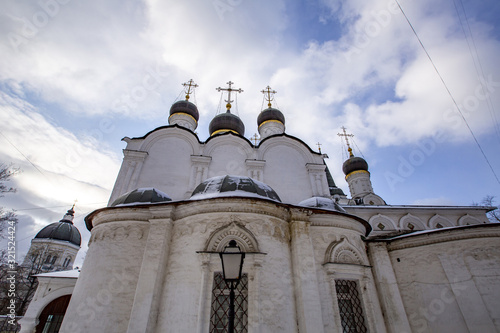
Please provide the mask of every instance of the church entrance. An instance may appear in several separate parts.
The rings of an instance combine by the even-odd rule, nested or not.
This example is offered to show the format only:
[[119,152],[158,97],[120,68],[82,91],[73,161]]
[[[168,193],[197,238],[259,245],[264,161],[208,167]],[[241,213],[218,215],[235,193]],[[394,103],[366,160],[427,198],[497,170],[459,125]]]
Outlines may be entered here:
[[58,333],[71,297],[71,295],[66,295],[60,297],[56,299],[51,302],[44,308],[39,317],[39,322],[36,328],[36,333]]

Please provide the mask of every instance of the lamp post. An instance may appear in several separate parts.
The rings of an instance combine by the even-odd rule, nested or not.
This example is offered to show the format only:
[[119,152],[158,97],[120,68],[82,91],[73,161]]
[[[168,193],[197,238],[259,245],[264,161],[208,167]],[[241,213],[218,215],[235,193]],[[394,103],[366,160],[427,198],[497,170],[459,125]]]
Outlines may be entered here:
[[235,295],[234,290],[237,286],[241,278],[242,269],[245,256],[245,253],[241,251],[235,240],[230,240],[229,245],[224,248],[224,251],[219,253],[221,259],[223,272],[223,277],[226,283],[230,289],[229,319],[228,328],[228,333],[234,333],[234,319],[235,315],[234,306]]

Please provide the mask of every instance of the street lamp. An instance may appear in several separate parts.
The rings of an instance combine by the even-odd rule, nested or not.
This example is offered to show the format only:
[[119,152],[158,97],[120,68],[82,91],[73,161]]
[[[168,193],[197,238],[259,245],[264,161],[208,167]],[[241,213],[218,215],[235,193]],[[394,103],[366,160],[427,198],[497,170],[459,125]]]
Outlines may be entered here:
[[245,253],[241,251],[235,240],[230,240],[229,245],[224,248],[224,251],[219,253],[222,262],[223,276],[226,283],[230,289],[230,294],[229,315],[228,333],[234,333],[234,316],[235,318],[234,303],[235,295],[234,290],[237,286],[241,278],[241,274],[244,260],[245,256]]

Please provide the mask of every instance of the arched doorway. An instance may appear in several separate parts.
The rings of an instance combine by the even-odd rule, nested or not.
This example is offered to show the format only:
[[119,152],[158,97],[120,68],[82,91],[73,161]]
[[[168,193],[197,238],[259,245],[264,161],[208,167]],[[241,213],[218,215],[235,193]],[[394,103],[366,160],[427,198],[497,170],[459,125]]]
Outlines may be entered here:
[[60,297],[56,299],[51,302],[44,308],[39,317],[39,322],[36,328],[36,333],[58,333],[65,314],[67,308],[70,301],[71,295],[66,295]]

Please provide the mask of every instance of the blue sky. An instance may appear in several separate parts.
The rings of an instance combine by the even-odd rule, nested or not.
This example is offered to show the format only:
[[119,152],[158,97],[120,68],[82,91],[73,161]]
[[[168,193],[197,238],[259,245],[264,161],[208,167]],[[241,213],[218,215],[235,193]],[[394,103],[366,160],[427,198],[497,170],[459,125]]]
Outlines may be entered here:
[[[181,84],[192,78],[199,84],[194,100],[200,111],[198,134],[201,140],[208,138],[208,124],[217,111],[220,96],[215,89],[230,80],[245,91],[238,96],[238,112],[245,124],[247,138],[257,132],[256,119],[262,105],[262,91],[268,84],[277,91],[276,100],[286,119],[287,133],[299,137],[316,150],[318,141],[329,158],[327,162],[336,182],[348,194],[348,189],[341,170],[345,148],[337,134],[344,125],[355,135],[355,154],[364,156],[369,164],[375,191],[390,204],[468,205],[490,195],[500,196],[500,187],[433,67],[394,1],[380,0],[265,1],[233,0],[154,1],[40,0],[42,1],[2,1],[0,25],[0,161],[21,166],[22,172],[12,182],[19,192],[0,198],[0,206],[19,210],[18,236],[20,257],[28,249],[30,240],[41,227],[58,220],[77,198],[75,222],[87,242],[89,235],[82,221],[86,214],[106,204],[121,162],[124,136],[141,136],[153,129],[166,124],[170,106],[182,92]],[[494,0],[476,1],[462,0],[417,1],[400,0],[402,6],[495,171],[500,176],[500,69],[498,62],[500,51],[500,4]]]

